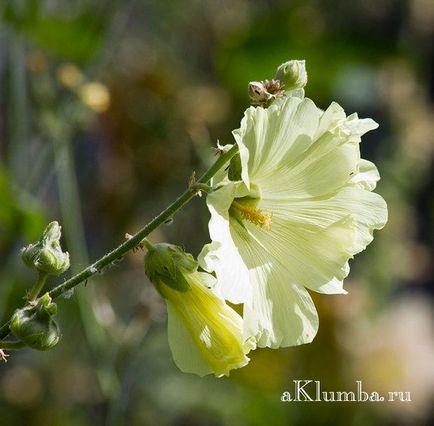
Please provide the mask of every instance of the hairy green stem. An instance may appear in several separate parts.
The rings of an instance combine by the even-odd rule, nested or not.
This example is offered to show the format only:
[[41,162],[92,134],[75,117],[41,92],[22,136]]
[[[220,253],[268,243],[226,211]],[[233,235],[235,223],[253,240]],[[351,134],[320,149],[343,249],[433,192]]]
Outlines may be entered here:
[[[105,268],[112,265],[116,261],[122,258],[127,252],[136,247],[153,231],[170,218],[196,195],[193,191],[187,190],[182,195],[144,227],[134,235],[116,248],[82,271],[62,284],[55,288],[49,292],[50,296],[54,299],[69,290],[73,288],[93,275],[100,272]],[[216,173],[224,165],[238,152],[238,148],[235,144],[226,154],[222,155],[198,181],[198,183],[207,183]]]
[[44,272],[39,272],[38,277],[34,285],[29,292],[27,300],[30,302],[34,301],[38,296],[42,289],[46,281],[48,275]]
[[[196,190],[188,189],[169,206],[134,235],[130,238],[89,266],[49,292],[49,295],[54,299],[75,287],[97,273],[102,272],[105,268],[109,267],[121,259],[127,252],[136,247],[153,231],[170,218],[196,195]],[[238,146],[235,144],[230,150],[220,156],[214,164],[197,180],[196,184],[207,184],[214,175],[238,153]],[[9,321],[0,328],[0,340],[9,334]]]

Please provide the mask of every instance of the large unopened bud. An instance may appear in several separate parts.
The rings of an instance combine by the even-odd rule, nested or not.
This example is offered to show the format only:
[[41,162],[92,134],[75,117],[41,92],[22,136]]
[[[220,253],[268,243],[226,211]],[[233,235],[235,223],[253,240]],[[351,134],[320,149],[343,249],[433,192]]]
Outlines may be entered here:
[[17,338],[33,349],[40,350],[48,350],[55,346],[59,341],[61,337],[60,329],[53,318],[57,312],[57,305],[52,301],[50,296],[47,293],[37,301],[36,305],[23,308],[16,311],[11,320],[10,328]]
[[291,60],[284,63],[278,67],[275,77],[275,79],[279,80],[284,87],[285,91],[288,91],[305,87],[308,79],[306,69],[305,60]]
[[213,373],[218,376],[228,375],[231,369],[239,368],[247,364],[249,359],[246,355],[255,345],[251,340],[244,342],[243,337],[242,318],[217,295],[213,289],[216,283],[215,278],[210,274],[197,271],[197,263],[193,256],[184,252],[181,248],[168,244],[157,244],[149,249],[145,257],[145,272],[167,302],[168,316],[168,333],[169,343],[175,363],[182,371],[202,376]]
[[53,275],[59,275],[66,271],[70,267],[69,252],[63,252],[60,244],[61,232],[61,228],[57,222],[53,221],[45,229],[40,240],[34,244],[30,244],[21,250],[21,254],[22,258],[26,265],[41,272]]

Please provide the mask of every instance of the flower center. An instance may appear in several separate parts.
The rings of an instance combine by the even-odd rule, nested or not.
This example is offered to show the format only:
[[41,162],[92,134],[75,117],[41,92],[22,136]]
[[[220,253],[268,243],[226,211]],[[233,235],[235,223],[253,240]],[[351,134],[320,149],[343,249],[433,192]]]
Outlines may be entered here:
[[239,200],[233,200],[230,210],[230,213],[237,218],[247,220],[255,225],[260,227],[266,230],[270,230],[272,222],[272,213],[258,209],[253,205],[247,202]]

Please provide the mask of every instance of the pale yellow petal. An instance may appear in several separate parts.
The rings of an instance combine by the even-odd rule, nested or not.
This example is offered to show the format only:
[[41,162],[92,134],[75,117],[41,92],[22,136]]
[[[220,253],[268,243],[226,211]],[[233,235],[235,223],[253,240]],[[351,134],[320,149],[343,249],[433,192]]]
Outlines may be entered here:
[[[300,224],[296,226],[276,217],[274,218],[271,231],[264,230],[247,223],[242,228],[236,221],[231,221],[231,226],[234,230],[233,235],[235,244],[249,270],[268,263],[273,267],[280,267],[286,270],[288,283],[295,283],[319,292],[332,291],[329,283],[333,280],[337,283],[342,281],[348,273],[347,262],[353,255],[354,241],[356,234],[354,223],[351,217],[347,216],[324,229],[316,229]],[[333,292],[344,293],[343,289],[335,286]]]
[[357,184],[361,187],[370,191],[374,190],[378,181],[380,180],[380,176],[378,171],[376,167],[372,162],[362,159],[361,159],[358,166],[358,171],[351,179],[351,183]]
[[185,276],[192,289],[183,293],[163,285],[162,290],[168,306],[168,319],[169,343],[175,362],[182,371],[196,374],[201,376],[212,373],[217,376],[229,375],[230,370],[242,367],[248,363],[249,359],[246,355],[254,346],[251,341],[243,337],[243,319],[213,291],[213,278],[209,274],[194,272]]
[[205,376],[213,372],[212,371],[195,342],[183,318],[171,302],[167,302],[168,320],[168,336],[169,344],[172,354],[175,363],[182,372],[191,373],[201,376]]
[[252,296],[252,291],[248,276],[248,270],[236,246],[233,244],[231,230],[229,223],[229,215],[228,210],[235,196],[240,194],[239,185],[229,183],[208,195],[207,199],[207,203],[211,216],[209,224],[209,230],[211,238],[213,242],[205,246],[198,257],[199,262],[202,268],[210,272],[215,272],[219,278],[217,285],[217,291],[225,298],[234,303],[241,303],[250,301]]
[[240,129],[235,130],[233,134],[241,152],[248,150],[248,158],[242,156],[243,171],[242,176],[245,183],[249,186],[249,180],[253,175],[257,180],[262,174],[267,172],[280,162],[282,156],[289,155],[295,158],[308,148],[312,143],[312,139],[315,133],[322,113],[309,98],[302,99],[295,97],[291,97],[266,109],[259,107],[246,110]]
[[244,318],[246,334],[256,338],[258,346],[275,348],[299,345],[311,342],[317,333],[318,327],[318,316],[311,297],[305,289],[290,280],[285,270],[276,265],[266,264],[250,270],[250,274],[254,295],[252,304],[244,306]]

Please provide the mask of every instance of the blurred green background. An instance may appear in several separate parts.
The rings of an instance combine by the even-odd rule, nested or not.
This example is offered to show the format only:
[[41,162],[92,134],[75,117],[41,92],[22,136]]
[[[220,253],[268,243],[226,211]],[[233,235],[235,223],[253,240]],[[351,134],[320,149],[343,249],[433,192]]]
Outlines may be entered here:
[[[12,353],[7,364],[0,364],[0,426],[174,425],[179,426],[346,425],[434,425],[434,285],[433,281],[434,199],[434,47],[434,2],[430,0],[255,0],[198,0],[150,1],[126,0],[0,0],[0,316],[2,323],[22,300],[34,277],[22,264],[17,253],[22,246],[37,239],[48,220],[58,220],[64,227],[64,246],[71,252],[74,273],[119,243],[126,232],[134,233],[185,188],[192,170],[202,171],[214,160],[212,148],[219,141],[232,144],[231,130],[238,126],[247,102],[246,83],[272,77],[278,65],[288,59],[306,59],[309,77],[306,93],[323,109],[334,99],[350,112],[379,121],[380,128],[366,136],[361,146],[363,157],[376,162],[382,176],[378,189],[389,204],[390,220],[367,250],[354,259],[346,286],[348,296],[314,296],[320,315],[320,331],[312,344],[294,348],[254,351],[250,365],[231,374],[230,378],[201,378],[181,373],[173,364],[167,343],[165,306],[143,274],[142,252],[129,254],[120,265],[58,302],[63,339],[56,349],[43,354],[28,350]],[[355,380],[362,380],[365,391],[410,391],[412,403],[282,403],[279,396],[297,379],[320,380],[323,391],[355,390]],[[173,222],[152,234],[152,240],[182,244],[196,256],[207,239],[208,214],[202,199],[195,199]],[[52,287],[63,279],[49,281]]]

